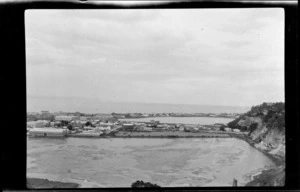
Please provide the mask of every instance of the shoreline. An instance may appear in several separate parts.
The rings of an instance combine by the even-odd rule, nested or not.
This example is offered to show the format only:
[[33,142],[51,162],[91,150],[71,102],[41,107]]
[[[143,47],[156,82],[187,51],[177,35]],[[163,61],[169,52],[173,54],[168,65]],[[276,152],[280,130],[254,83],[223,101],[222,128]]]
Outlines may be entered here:
[[168,117],[179,117],[177,118],[186,117],[200,117],[215,118],[227,118],[234,119],[237,117],[222,116],[148,116],[144,117],[131,117],[121,118],[119,117],[117,118],[121,120],[126,119],[136,119],[149,118],[153,118]]
[[113,135],[91,136],[83,135],[76,135],[78,134],[70,135],[70,134],[66,137],[73,137],[92,138],[100,138],[98,139],[105,138],[231,138],[230,134],[224,133],[204,132],[199,132],[195,133],[191,132],[187,132],[159,131],[153,131],[151,132],[120,132],[116,133]]
[[255,142],[244,136],[243,137],[235,135],[236,134],[231,134],[232,137],[243,140],[253,147],[254,148],[262,153],[270,159],[275,165],[275,167],[272,167],[264,169],[255,174],[251,175],[251,181],[250,181],[245,185],[246,187],[261,186],[283,186],[285,185],[284,181],[285,175],[285,157],[282,157],[271,154],[266,150],[264,150],[260,148],[255,147]]
[[242,140],[243,140],[253,147],[254,148],[262,153],[270,159],[276,166],[280,166],[285,164],[285,160],[284,157],[281,157],[271,154],[266,150],[264,150],[260,148],[255,147],[255,145],[256,143],[248,138],[245,137],[245,136],[229,133],[229,134],[232,138],[236,138]]

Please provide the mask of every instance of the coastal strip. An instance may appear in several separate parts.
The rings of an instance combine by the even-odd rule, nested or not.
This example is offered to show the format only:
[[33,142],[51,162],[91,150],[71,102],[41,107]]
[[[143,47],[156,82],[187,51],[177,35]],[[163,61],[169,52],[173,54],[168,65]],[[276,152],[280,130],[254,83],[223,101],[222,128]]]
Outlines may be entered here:
[[203,132],[191,132],[171,131],[163,131],[143,132],[129,132],[121,131],[114,134],[114,137],[120,137],[125,138],[129,137],[146,138],[228,138],[231,136],[230,135],[223,133]]

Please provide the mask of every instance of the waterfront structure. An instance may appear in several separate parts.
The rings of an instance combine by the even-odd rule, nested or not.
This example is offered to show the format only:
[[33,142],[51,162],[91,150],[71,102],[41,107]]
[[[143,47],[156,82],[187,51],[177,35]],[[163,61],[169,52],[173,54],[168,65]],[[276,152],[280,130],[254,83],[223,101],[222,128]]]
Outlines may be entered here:
[[63,137],[67,135],[68,134],[68,130],[66,129],[47,128],[34,128],[29,130],[29,136],[47,137]]

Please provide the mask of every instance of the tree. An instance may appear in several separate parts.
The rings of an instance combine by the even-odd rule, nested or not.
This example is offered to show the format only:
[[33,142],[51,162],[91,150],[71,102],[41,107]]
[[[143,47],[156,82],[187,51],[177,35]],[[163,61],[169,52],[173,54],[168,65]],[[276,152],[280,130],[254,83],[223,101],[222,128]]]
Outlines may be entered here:
[[67,129],[72,130],[73,130],[73,126],[69,124],[68,126],[67,124]]
[[153,184],[149,182],[145,182],[141,180],[140,182],[139,180],[137,181],[133,183],[132,183],[131,187],[134,188],[150,188],[148,187],[153,188],[160,188],[160,186],[156,184]]
[[259,123],[252,123],[249,128],[250,129],[250,133],[251,133],[257,128],[258,124]]
[[225,125],[221,125],[220,127],[220,131],[225,131],[225,127],[227,127]]
[[85,123],[85,126],[92,126],[92,123],[89,121]]

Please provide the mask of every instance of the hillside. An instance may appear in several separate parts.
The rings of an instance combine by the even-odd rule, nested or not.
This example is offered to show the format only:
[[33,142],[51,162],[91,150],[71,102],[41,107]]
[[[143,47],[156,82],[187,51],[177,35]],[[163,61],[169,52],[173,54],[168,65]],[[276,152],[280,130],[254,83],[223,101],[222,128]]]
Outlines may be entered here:
[[260,148],[266,151],[271,154],[272,154],[281,158],[285,158],[285,107],[284,103],[280,102],[281,103],[264,103],[260,105],[252,107],[250,111],[242,115],[238,118],[233,121],[228,123],[229,128],[239,129],[242,131],[249,131],[248,137],[256,143],[255,147]]
[[238,118],[233,121],[229,122],[228,125],[231,128],[238,129],[249,132],[248,136],[245,137],[246,140],[250,140],[254,143],[254,147],[258,149],[263,152],[271,158],[276,161],[277,167],[266,171],[259,175],[252,181],[247,184],[247,186],[283,186],[285,181],[285,114],[285,104],[281,102],[279,103],[264,103],[260,105],[252,107],[250,111],[242,115]]

